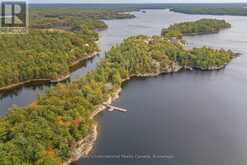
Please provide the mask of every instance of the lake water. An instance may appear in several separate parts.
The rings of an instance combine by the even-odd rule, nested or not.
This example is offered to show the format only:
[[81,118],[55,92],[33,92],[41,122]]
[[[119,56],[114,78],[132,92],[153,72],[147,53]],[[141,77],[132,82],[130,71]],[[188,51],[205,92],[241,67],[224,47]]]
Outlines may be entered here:
[[132,20],[121,20],[107,21],[110,28],[106,31],[102,33],[103,38],[101,41],[112,44],[109,40],[116,42],[130,35],[143,34],[151,35],[160,33],[161,28],[176,22],[195,20],[201,18],[222,18],[227,20],[233,25],[232,29],[225,30],[217,34],[192,37],[186,37],[189,47],[199,47],[205,45],[210,47],[232,49],[241,53],[241,57],[232,61],[224,70],[212,72],[202,72],[198,71],[188,72],[182,72],[174,74],[160,76],[155,78],[135,79],[125,84],[120,99],[114,102],[115,105],[128,109],[128,113],[110,112],[105,112],[99,115],[98,120],[100,126],[98,139],[94,150],[89,158],[83,158],[75,163],[78,165],[135,165],[158,165],[162,164],[177,165],[183,164],[184,165],[247,165],[247,119],[247,104],[246,100],[247,96],[247,35],[246,31],[247,23],[247,17],[215,16],[197,16],[180,14],[159,10],[153,10],[146,13],[136,13],[137,18]]
[[[95,67],[96,63],[103,57],[105,52],[113,45],[120,42],[129,36],[141,34],[152,35],[159,35],[162,28],[174,23],[205,18],[220,18],[225,19],[231,23],[233,27],[216,34],[191,37],[186,37],[189,47],[199,47],[205,45],[210,47],[231,49],[238,52],[242,53],[242,56],[232,61],[224,70],[211,72],[202,72],[198,71],[188,72],[182,72],[174,74],[160,76],[155,78],[135,79],[125,84],[120,99],[114,102],[115,105],[128,109],[128,113],[110,112],[104,112],[98,116],[98,121],[100,126],[98,139],[94,150],[89,158],[83,158],[75,163],[78,165],[119,165],[123,164],[134,165],[158,165],[162,164],[177,165],[234,165],[247,165],[247,100],[247,32],[247,17],[229,16],[208,16],[179,14],[165,10],[147,10],[146,14],[139,12],[133,12],[138,17],[128,20],[116,20],[106,21],[110,28],[100,33],[100,39],[99,44],[102,51],[99,56],[90,61],[83,67],[72,74],[72,80],[77,79]],[[26,87],[22,88],[14,93],[3,96],[0,104],[1,114],[7,113],[7,108],[14,104],[22,106],[30,103],[41,93],[49,87],[43,86],[38,88]]]

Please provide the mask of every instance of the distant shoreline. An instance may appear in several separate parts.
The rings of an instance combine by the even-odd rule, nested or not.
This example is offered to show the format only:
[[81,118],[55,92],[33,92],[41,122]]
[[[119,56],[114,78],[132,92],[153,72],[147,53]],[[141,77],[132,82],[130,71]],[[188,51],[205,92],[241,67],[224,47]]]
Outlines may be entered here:
[[53,84],[61,82],[66,80],[70,78],[72,72],[80,67],[78,66],[80,63],[90,59],[96,56],[100,52],[95,52],[85,57],[80,58],[73,62],[70,66],[70,73],[66,75],[62,75],[62,76],[56,79],[45,79],[47,78],[41,79],[32,79],[24,81],[17,83],[11,84],[0,88],[0,92],[4,92],[13,90],[27,85],[38,84]]

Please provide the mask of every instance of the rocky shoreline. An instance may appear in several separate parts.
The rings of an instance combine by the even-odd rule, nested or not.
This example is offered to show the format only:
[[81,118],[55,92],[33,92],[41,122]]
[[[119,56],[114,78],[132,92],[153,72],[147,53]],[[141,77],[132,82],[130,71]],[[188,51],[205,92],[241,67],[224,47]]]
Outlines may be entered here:
[[[62,165],[68,165],[75,161],[79,160],[82,157],[87,157],[90,153],[92,150],[97,139],[98,133],[97,129],[98,127],[97,121],[95,121],[95,122],[92,126],[92,130],[91,134],[90,134],[76,144],[77,147],[74,150],[70,159],[65,162],[62,163]],[[174,64],[170,67],[166,69],[168,70],[164,71],[161,71],[154,73],[140,74],[132,75],[122,81],[122,83],[123,83],[129,80],[134,77],[153,77],[158,76],[162,74],[165,74],[174,73],[179,71],[184,68],[183,67],[176,64]],[[120,88],[118,89],[112,93],[111,97],[109,97],[109,99],[103,103],[97,106],[95,111],[90,115],[90,119],[95,119],[96,116],[100,113],[106,110],[107,107],[103,105],[108,104],[110,104],[121,96],[120,95],[122,88]]]
[[[98,133],[97,129],[98,127],[97,121],[95,121],[95,122],[92,126],[92,132],[87,136],[76,144],[77,147],[74,150],[70,159],[65,162],[62,163],[62,165],[68,165],[75,161],[79,160],[82,157],[87,157],[90,153],[92,150],[97,139]],[[156,72],[155,73],[137,74],[131,75],[127,78],[123,80],[122,79],[122,83],[126,82],[132,78],[137,77],[141,78],[148,77],[153,77],[158,76],[162,74],[167,74],[174,73],[178,72],[183,69],[188,70],[192,70],[196,69],[204,71],[207,71],[200,68],[186,67],[181,66],[175,63],[173,63],[173,64],[162,71],[158,68]],[[97,106],[95,111],[90,115],[90,119],[95,119],[96,116],[107,108],[104,104],[110,104],[114,101],[119,98],[122,88],[118,88],[115,92],[114,91],[107,101]],[[227,64],[224,65],[219,67],[216,67],[207,69],[208,71],[211,70],[219,70],[224,68]]]
[[[82,141],[77,142],[76,147],[72,153],[72,155],[70,159],[65,162],[62,163],[62,165],[68,165],[75,161],[80,159],[81,157],[85,157],[89,155],[89,154],[92,150],[97,139],[98,133],[98,125],[96,121],[95,122],[92,126],[92,132],[87,136],[81,140]],[[90,119],[94,119],[98,114],[102,112],[107,108],[104,104],[111,104],[114,100],[118,99],[122,90],[121,88],[120,88],[116,90],[109,99],[100,105],[98,105],[95,111],[90,115]]]
[[70,78],[71,74],[72,71],[76,69],[73,68],[82,62],[91,58],[95,57],[98,53],[99,52],[96,52],[92,53],[92,54],[85,57],[83,57],[77,60],[71,64],[70,68],[72,68],[69,74],[65,75],[62,76],[56,79],[34,79],[28,80],[21,82],[13,84],[8,85],[0,88],[0,92],[9,91],[14,89],[19,88],[26,85],[33,84],[43,84],[54,83],[58,83],[66,80]]

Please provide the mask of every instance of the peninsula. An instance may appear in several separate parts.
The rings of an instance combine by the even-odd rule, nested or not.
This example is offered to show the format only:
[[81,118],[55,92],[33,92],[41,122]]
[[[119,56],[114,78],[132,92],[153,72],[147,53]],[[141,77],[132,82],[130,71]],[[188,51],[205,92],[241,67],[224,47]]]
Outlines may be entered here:
[[0,37],[0,91],[12,89],[33,82],[58,82],[63,80],[69,78],[70,74],[77,65],[77,64],[94,56],[96,56],[99,49],[96,43],[98,36],[97,30],[103,30],[107,28],[107,25],[100,19],[116,19],[133,18],[133,15],[111,10],[84,10],[73,8],[64,10],[60,8],[32,8],[30,13],[32,20],[28,34],[19,34],[13,35],[1,34]]

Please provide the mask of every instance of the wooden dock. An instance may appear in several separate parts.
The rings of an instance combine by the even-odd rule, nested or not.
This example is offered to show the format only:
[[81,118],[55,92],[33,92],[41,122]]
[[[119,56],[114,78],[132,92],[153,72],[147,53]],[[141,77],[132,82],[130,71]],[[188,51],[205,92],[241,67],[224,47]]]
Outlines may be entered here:
[[111,112],[115,110],[118,111],[122,112],[126,112],[129,110],[121,108],[107,104],[104,104],[104,106],[105,106],[109,109],[107,110]]

